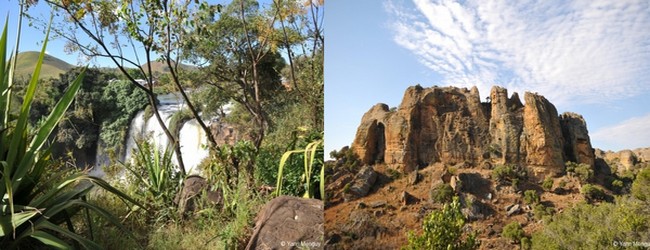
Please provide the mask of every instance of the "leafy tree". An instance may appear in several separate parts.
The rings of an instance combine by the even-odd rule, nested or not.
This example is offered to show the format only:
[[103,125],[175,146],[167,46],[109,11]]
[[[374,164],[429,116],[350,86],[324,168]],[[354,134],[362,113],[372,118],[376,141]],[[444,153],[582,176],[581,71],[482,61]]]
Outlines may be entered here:
[[638,173],[635,180],[632,185],[631,193],[634,197],[638,199],[646,202],[650,201],[650,168],[645,168]]
[[465,218],[461,212],[461,206],[457,196],[451,203],[445,205],[441,211],[434,211],[423,220],[423,234],[417,237],[413,232],[409,232],[408,239],[408,245],[401,249],[474,249],[478,246],[478,242],[474,233],[468,235],[463,238],[463,227],[466,223]]

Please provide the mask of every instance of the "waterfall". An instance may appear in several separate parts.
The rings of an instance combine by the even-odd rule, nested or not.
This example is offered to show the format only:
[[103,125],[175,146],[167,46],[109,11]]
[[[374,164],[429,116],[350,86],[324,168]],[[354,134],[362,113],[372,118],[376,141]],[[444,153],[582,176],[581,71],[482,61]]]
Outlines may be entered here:
[[184,123],[179,134],[179,138],[184,164],[186,168],[187,174],[200,174],[201,172],[198,167],[202,160],[208,157],[209,152],[206,146],[208,145],[207,138],[204,130],[199,125],[195,118]]
[[[187,174],[202,174],[198,167],[202,160],[208,157],[209,152],[206,146],[208,144],[205,132],[198,124],[197,119],[192,119],[182,124],[179,134],[179,141]],[[127,137],[124,143],[124,154],[118,159],[124,162],[131,162],[133,150],[137,149],[136,140],[149,137],[153,144],[157,145],[160,150],[165,150],[169,145],[168,139],[162,128],[159,124],[155,116],[153,116],[145,120],[144,111],[139,111],[131,121],[129,128]],[[160,105],[158,107],[161,118],[169,129],[169,127],[172,115],[183,108],[183,101],[172,95],[163,95],[158,97]],[[94,176],[103,177],[104,173],[102,167],[108,165],[107,156],[102,147],[98,147],[95,167],[90,174]],[[172,163],[178,166],[175,153],[172,155]]]

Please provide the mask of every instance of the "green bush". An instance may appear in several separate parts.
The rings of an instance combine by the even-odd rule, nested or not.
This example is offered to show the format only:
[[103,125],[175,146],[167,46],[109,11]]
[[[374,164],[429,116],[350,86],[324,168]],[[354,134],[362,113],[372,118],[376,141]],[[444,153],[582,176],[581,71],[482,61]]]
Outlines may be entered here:
[[549,177],[548,177],[543,181],[542,186],[544,190],[548,191],[552,190],[553,184],[553,178]]
[[492,179],[496,180],[500,184],[505,184],[509,183],[515,185],[517,185],[512,183],[527,179],[527,174],[526,170],[522,167],[513,165],[497,165],[492,172]]
[[551,207],[547,207],[544,205],[540,203],[539,203],[535,205],[534,204],[533,211],[534,215],[537,220],[543,219],[546,218],[554,213],[554,209]]
[[638,173],[632,185],[631,194],[636,198],[643,201],[650,201],[650,168],[645,168]]
[[521,237],[521,249],[524,250],[528,250],[532,248],[532,244],[531,239],[527,237],[523,237],[522,239]]
[[535,190],[526,190],[524,193],[524,202],[526,202],[528,204],[536,204],[540,202],[540,198],[538,194],[537,194]]
[[413,232],[409,232],[408,239],[408,245],[401,248],[403,249],[413,250],[426,249],[474,249],[478,247],[478,243],[475,232],[463,237],[463,227],[465,224],[465,218],[461,212],[461,204],[456,196],[451,203],[445,205],[442,210],[433,212],[424,219],[423,224],[423,231],[422,235],[416,236]]
[[613,249],[613,241],[640,242],[648,242],[650,238],[650,207],[640,201],[620,196],[615,203],[601,203],[597,205],[593,205],[586,203],[581,203],[553,216],[551,220],[540,230],[535,232],[532,237],[533,249]]
[[440,184],[430,190],[430,197],[433,202],[440,203],[446,203],[451,202],[454,196],[454,192],[452,188],[449,184]]
[[524,239],[524,232],[521,226],[518,222],[515,221],[510,223],[504,227],[501,235],[505,238],[509,239],[514,242],[520,242],[523,237]]
[[601,200],[605,198],[605,194],[601,189],[594,185],[590,184],[586,184],[582,186],[581,192],[588,201],[590,201]]
[[574,173],[578,177],[580,181],[584,183],[589,182],[593,179],[594,175],[594,171],[591,166],[587,165],[588,164],[580,163],[580,164],[573,162],[569,161],[565,163],[565,167],[567,172]]

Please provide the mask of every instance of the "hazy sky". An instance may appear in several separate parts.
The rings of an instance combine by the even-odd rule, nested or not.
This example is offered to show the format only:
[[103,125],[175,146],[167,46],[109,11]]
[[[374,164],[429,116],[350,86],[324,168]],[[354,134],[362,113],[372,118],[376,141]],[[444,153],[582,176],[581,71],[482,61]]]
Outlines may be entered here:
[[418,83],[425,87],[434,85],[467,87],[478,86],[483,101],[492,85],[499,85],[521,94],[525,91],[537,92],[556,105],[559,113],[570,111],[582,114],[586,120],[593,147],[615,150],[650,146],[650,7],[648,1],[484,1],[385,0],[381,1],[327,1],[325,25],[327,32],[325,58],[325,118],[326,156],[332,150],[351,144],[363,114],[375,104],[381,102],[393,107],[398,105],[407,87]]

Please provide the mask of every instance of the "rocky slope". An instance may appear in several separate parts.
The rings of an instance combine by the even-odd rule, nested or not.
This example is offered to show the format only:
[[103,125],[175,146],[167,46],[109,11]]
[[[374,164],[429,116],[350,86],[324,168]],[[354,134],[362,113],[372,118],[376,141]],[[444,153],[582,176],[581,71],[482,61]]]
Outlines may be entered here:
[[364,115],[351,148],[361,159],[364,164],[386,163],[392,169],[407,173],[434,163],[453,165],[461,163],[475,166],[504,163],[525,165],[537,175],[560,175],[564,168],[564,162],[569,161],[594,165],[594,150],[591,145],[585,121],[580,115],[573,113],[565,113],[558,116],[555,106],[538,93],[524,93],[525,106],[521,101],[518,94],[514,93],[509,97],[506,89],[494,86],[486,102],[481,102],[477,88],[437,87],[425,88],[414,86],[407,89],[401,103],[396,110],[390,110],[386,104],[376,104]]

